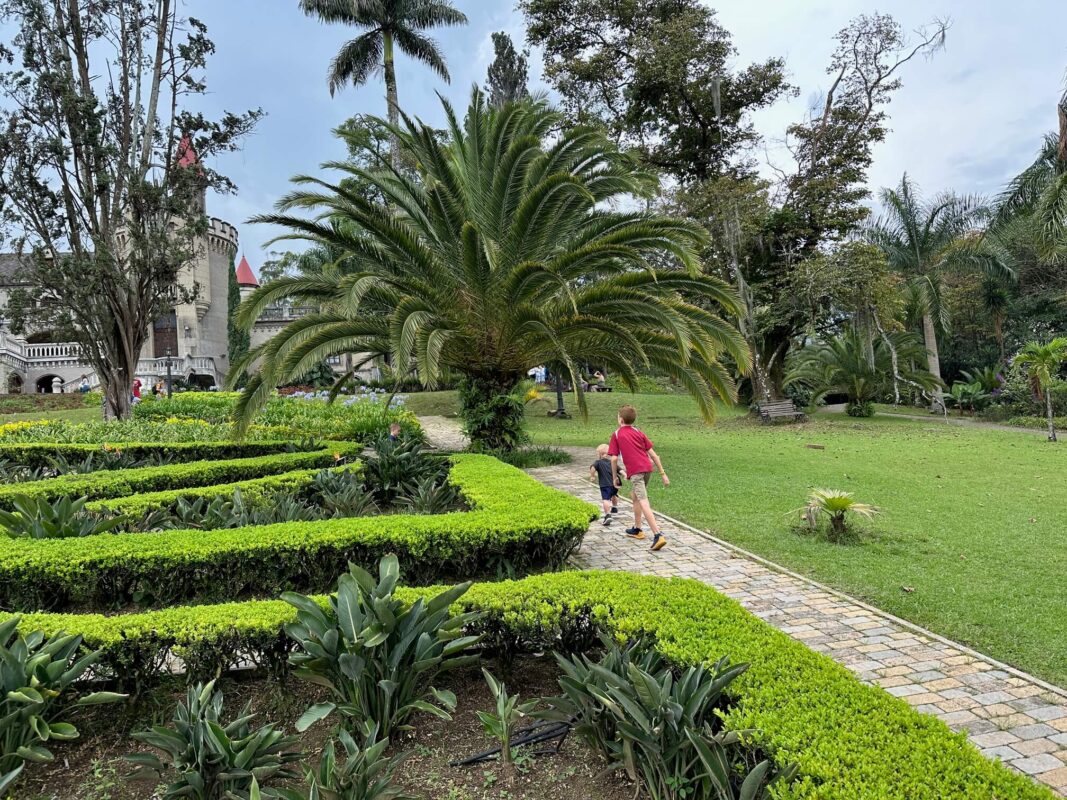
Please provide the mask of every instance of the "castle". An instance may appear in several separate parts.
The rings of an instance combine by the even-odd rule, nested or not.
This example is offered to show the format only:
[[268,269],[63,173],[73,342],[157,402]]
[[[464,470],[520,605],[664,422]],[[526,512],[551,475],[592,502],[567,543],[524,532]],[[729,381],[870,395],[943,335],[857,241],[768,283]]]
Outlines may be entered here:
[[[238,252],[238,230],[229,222],[210,216],[208,228],[194,247],[195,257],[180,270],[179,281],[185,288],[196,288],[191,302],[181,303],[153,322],[138,361],[136,375],[146,387],[164,379],[168,373],[202,389],[222,385],[229,368],[227,320],[230,275]],[[56,341],[49,331],[34,331],[22,337],[12,333],[0,318],[0,393],[47,393],[76,391],[86,378],[95,390],[99,382],[92,367],[82,359],[78,343]],[[266,308],[250,334],[252,347],[266,341],[292,320],[312,310],[286,305]],[[0,254],[0,309],[6,307],[10,293],[18,284],[22,258],[14,254]],[[247,259],[243,255],[235,270],[242,300],[259,285]],[[184,138],[180,161],[183,165],[196,164],[195,155]],[[350,357],[336,356],[328,360],[335,372],[342,373],[351,361]]]

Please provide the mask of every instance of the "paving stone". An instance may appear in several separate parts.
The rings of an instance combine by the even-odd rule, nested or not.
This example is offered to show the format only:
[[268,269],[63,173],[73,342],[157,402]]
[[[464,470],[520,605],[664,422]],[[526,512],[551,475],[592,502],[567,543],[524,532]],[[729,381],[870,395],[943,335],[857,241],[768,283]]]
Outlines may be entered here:
[[[969,732],[972,742],[989,757],[998,759],[1067,795],[1067,694],[1054,693],[1028,676],[1010,672],[983,657],[902,624],[847,598],[744,556],[691,529],[661,519],[668,548],[657,554],[619,534],[619,528],[593,525],[572,561],[578,568],[611,569],[667,576],[682,576],[699,580],[734,598],[754,614],[850,668],[860,680],[879,685],[923,711],[937,716],[955,729]],[[572,464],[529,470],[530,474],[549,485],[596,503],[600,494],[581,472],[593,455],[589,448],[566,448],[576,457]],[[460,450],[466,445],[456,420],[426,416],[420,420],[431,444],[441,449]],[[617,522],[629,522],[628,509],[623,509]]]

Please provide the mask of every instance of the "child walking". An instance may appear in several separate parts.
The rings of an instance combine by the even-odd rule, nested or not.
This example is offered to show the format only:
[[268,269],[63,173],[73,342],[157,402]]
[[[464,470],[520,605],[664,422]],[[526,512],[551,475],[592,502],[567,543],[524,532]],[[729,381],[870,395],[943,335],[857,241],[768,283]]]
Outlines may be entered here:
[[611,524],[612,515],[618,512],[617,506],[618,488],[617,479],[608,455],[609,448],[607,444],[601,444],[596,449],[597,459],[590,467],[590,478],[598,483],[600,489],[603,515],[602,524],[606,526]]
[[666,538],[660,531],[647,496],[647,487],[654,463],[662,478],[663,485],[668,487],[669,481],[658,454],[654,451],[652,442],[644,433],[634,426],[637,416],[636,409],[630,405],[624,405],[619,409],[618,416],[619,427],[611,437],[608,450],[611,460],[614,481],[618,481],[618,463],[620,454],[629,479],[634,515],[634,526],[626,530],[626,534],[635,539],[645,539],[641,526],[643,518],[647,521],[653,535],[651,549],[656,552],[666,546]]

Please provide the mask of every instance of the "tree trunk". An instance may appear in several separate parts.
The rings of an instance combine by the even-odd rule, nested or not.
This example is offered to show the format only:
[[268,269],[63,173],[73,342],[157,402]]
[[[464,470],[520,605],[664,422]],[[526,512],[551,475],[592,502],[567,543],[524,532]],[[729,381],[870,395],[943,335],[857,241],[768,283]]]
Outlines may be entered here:
[[1054,410],[1052,396],[1051,385],[1046,387],[1044,392],[1045,396],[1048,427],[1048,440],[1052,442],[1056,442],[1057,438],[1054,419]]
[[[393,38],[391,34],[383,33],[383,44],[384,56],[383,60],[384,78],[386,89],[387,111],[389,122],[395,126],[399,124],[399,111],[395,71]],[[390,158],[393,169],[399,171],[400,163],[399,141],[395,133],[390,132]]]
[[522,373],[495,372],[480,375],[467,374],[461,380],[459,388],[460,412],[466,433],[471,441],[471,450],[478,452],[510,452],[529,441],[523,427],[525,408],[522,397],[517,396],[515,389],[524,377]]
[[[924,313],[922,320],[925,346],[927,351],[928,371],[940,381],[941,375],[936,329],[932,317],[929,313]],[[944,411],[944,402],[941,388],[939,386],[934,390],[931,411],[939,413]]]
[[124,420],[130,418],[131,400],[129,381],[123,381],[117,374],[100,374],[101,386],[104,396],[104,415],[106,420]]

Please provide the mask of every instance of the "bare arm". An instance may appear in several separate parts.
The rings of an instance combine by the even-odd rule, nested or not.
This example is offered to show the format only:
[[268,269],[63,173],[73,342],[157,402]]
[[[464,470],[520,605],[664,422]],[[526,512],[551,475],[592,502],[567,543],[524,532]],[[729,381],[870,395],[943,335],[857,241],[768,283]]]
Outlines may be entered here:
[[611,460],[613,483],[616,485],[620,485],[619,473],[618,464],[618,455],[612,455]]
[[662,478],[663,483],[666,487],[670,483],[663,466],[660,458],[653,448],[647,451],[650,457],[653,461]]
[[595,468],[591,465],[589,469],[589,476],[591,481],[596,479],[596,473]]

